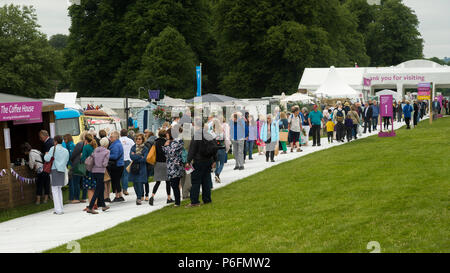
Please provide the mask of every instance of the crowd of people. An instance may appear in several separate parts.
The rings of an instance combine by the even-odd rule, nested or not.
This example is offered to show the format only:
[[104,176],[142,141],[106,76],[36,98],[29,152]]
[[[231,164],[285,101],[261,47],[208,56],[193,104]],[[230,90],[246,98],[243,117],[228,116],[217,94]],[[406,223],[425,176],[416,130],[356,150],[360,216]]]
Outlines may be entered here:
[[[83,132],[78,143],[74,143],[71,135],[50,137],[47,131],[43,130],[38,134],[43,146],[40,150],[34,149],[27,143],[22,145],[23,152],[29,157],[29,167],[37,173],[36,204],[48,202],[51,188],[55,214],[63,214],[62,188],[68,179],[69,199],[70,204],[86,203],[85,212],[95,214],[100,207],[104,211],[110,209],[107,203],[124,202],[128,192],[129,182],[132,182],[136,196],[136,205],[142,205],[144,201],[153,206],[155,202],[155,195],[161,183],[165,183],[168,204],[173,202],[175,207],[180,206],[182,199],[190,199],[189,207],[200,206],[199,196],[201,188],[203,205],[211,203],[212,175],[216,183],[221,183],[221,174],[230,152],[235,156],[235,171],[244,170],[245,160],[253,160],[255,145],[259,155],[265,155],[266,162],[275,162],[275,157],[281,154],[287,154],[289,146],[291,153],[302,152],[304,146],[321,146],[321,137],[326,136],[329,143],[351,141],[366,133],[377,130],[378,122],[382,123],[381,130],[388,130],[392,121],[390,117],[380,118],[380,110],[376,100],[363,104],[338,101],[335,105],[313,105],[311,112],[305,107],[293,106],[288,113],[277,107],[272,114],[254,116],[245,111],[235,111],[228,120],[224,117],[212,115],[205,120],[201,118],[192,118],[189,111],[180,117],[175,118],[172,123],[166,122],[156,133],[146,129],[142,134],[128,129],[109,132],[101,129],[98,133],[92,130]],[[427,113],[427,103],[414,101],[412,107],[408,100],[393,104],[394,121],[404,121],[410,130],[411,117],[415,126]],[[149,181],[151,177],[155,183],[150,195]]]

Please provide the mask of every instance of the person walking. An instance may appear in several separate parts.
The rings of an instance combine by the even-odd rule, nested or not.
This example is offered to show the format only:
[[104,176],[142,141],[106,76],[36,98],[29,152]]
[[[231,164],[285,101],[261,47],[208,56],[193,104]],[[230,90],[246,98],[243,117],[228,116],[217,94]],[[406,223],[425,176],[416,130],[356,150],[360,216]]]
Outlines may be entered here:
[[301,148],[300,147],[301,138],[300,134],[303,129],[302,124],[302,120],[300,116],[300,109],[298,106],[294,108],[294,111],[290,116],[288,120],[288,128],[290,132],[291,136],[291,154],[294,150],[294,145],[296,149],[296,152],[302,152]]
[[333,118],[335,125],[336,134],[336,138],[337,142],[342,142],[345,140],[343,140],[345,136],[344,134],[345,130],[344,122],[345,120],[345,112],[342,107],[342,105],[339,101],[337,104],[337,106],[333,113]]
[[252,115],[248,115],[248,124],[246,124],[246,135],[245,148],[246,154],[244,154],[244,162],[247,154],[248,152],[249,160],[253,160],[253,149],[256,139],[256,131],[257,131],[256,127],[256,123]]
[[232,139],[232,145],[233,152],[235,159],[236,164],[234,170],[244,170],[244,163],[243,152],[245,136],[245,124],[244,120],[239,112],[233,114],[232,120],[230,122],[230,135]]
[[123,128],[120,132],[120,137],[119,139],[121,143],[123,148],[124,158],[124,171],[122,172],[121,181],[122,188],[123,192],[124,195],[128,195],[128,183],[129,179],[128,178],[129,174],[126,170],[129,165],[131,162],[130,154],[131,148],[136,144],[133,140],[128,137],[128,130]]
[[[309,143],[309,134],[312,127],[312,125],[309,120],[309,116],[308,109],[305,107],[303,107],[300,116],[302,120],[302,131],[304,131],[304,139],[305,139],[304,144],[306,147]],[[299,137],[302,139],[303,139],[303,137]],[[302,144],[304,143],[299,143]]]
[[352,134],[356,141],[358,134],[358,127],[360,123],[360,121],[356,106],[354,105],[352,105],[350,110],[347,116],[350,116],[353,125],[352,126]]
[[258,153],[259,155],[263,155],[265,152],[265,143],[260,138],[262,125],[264,124],[265,120],[264,116],[262,115],[263,114],[259,115],[257,122],[257,137],[256,144],[258,147]]
[[[43,143],[40,152],[44,155],[49,152],[49,151],[54,145],[54,141],[53,139],[49,137],[49,133],[45,130],[41,130],[39,133],[39,138],[42,143]],[[42,196],[42,190],[44,193],[44,198],[43,203],[47,203],[48,201],[49,196],[50,192],[50,174],[43,172],[42,177],[42,187],[36,190],[40,191],[38,196]]]
[[218,149],[217,152],[217,158],[215,172],[215,182],[217,183],[221,183],[220,176],[221,173],[223,169],[227,155],[225,147],[225,136],[222,124],[220,122],[218,119],[215,119],[213,124],[214,124],[213,134],[212,134],[218,146],[224,147],[223,149]]
[[179,207],[181,203],[181,199],[180,188],[179,186],[181,177],[184,175],[184,168],[182,155],[184,147],[184,143],[180,136],[177,136],[175,139],[173,134],[182,132],[181,127],[176,124],[172,129],[167,131],[166,141],[163,147],[163,150],[167,159],[167,177],[170,184],[173,190],[175,199],[174,207]]
[[397,104],[397,122],[402,122],[402,119],[403,111],[402,105],[399,101]]
[[[288,132],[288,141],[281,141],[281,139],[280,138],[281,147],[283,151],[282,153],[285,154],[287,153],[287,144],[290,139],[291,132],[289,129],[289,121],[285,112],[281,112],[280,115],[279,127],[280,133],[283,132]],[[291,151],[292,153],[292,148]]]
[[[147,180],[144,184],[144,191],[145,201],[149,201],[149,196],[150,192],[149,187],[149,179],[154,176],[154,166],[150,164],[147,163],[146,165],[147,171],[147,175],[148,179]],[[145,140],[145,145],[149,151],[149,153],[157,138],[154,134],[153,132],[149,131],[148,132],[145,136],[146,142]]]
[[419,119],[419,106],[417,100],[415,100],[413,106],[414,113],[413,116],[413,123],[414,127],[416,127],[418,123]]
[[106,168],[108,164],[109,160],[110,152],[108,149],[109,144],[109,140],[105,137],[100,139],[100,146],[95,149],[92,156],[93,158],[93,162],[92,175],[96,183],[96,188],[88,207],[86,211],[88,213],[95,214],[99,213],[93,209],[97,201],[97,207],[102,207],[102,211],[107,211],[110,207],[105,204],[104,195],[104,179]]
[[145,138],[144,134],[140,133],[135,135],[135,139],[136,143],[132,147],[130,150],[130,157],[132,161],[130,169],[129,177],[129,181],[132,181],[137,198],[136,201],[136,205],[142,205],[142,200],[144,196],[144,183],[148,181],[146,161],[147,156],[149,151],[145,144]]
[[347,142],[350,142],[352,140],[353,134],[353,121],[351,117],[350,111],[348,111],[346,115],[346,118],[344,123],[346,130]]
[[111,182],[112,190],[115,195],[115,197],[112,202],[121,202],[125,201],[122,195],[122,186],[120,182],[124,169],[124,150],[122,144],[120,140],[120,135],[118,131],[113,131],[110,135],[111,144],[109,145],[110,155],[109,160],[107,168],[109,174],[111,178]]
[[74,200],[73,190],[69,190],[74,187],[73,186],[73,182],[72,167],[70,159],[74,150],[75,146],[73,139],[71,134],[65,134],[63,137],[63,142],[62,146],[68,150],[69,154],[69,161],[67,167],[69,172],[68,174],[69,182],[68,180],[69,194],[69,203],[79,203],[75,201]]
[[437,119],[441,109],[440,108],[440,104],[437,97],[435,97],[433,102],[432,103],[432,109],[433,117],[432,115],[433,120]]
[[333,119],[329,119],[327,123],[326,124],[327,133],[328,143],[333,143],[333,134],[335,125],[333,121],[331,120]]
[[[86,159],[90,156],[91,156],[94,151],[97,147],[97,143],[94,138],[90,133],[87,133],[84,138],[85,139],[84,144],[82,151],[80,163],[85,164]],[[96,186],[96,182],[92,175],[92,172],[86,170],[86,174],[83,178],[83,186],[86,191],[87,189],[88,203],[90,203],[94,194]],[[88,207],[87,205],[84,210],[87,211]],[[97,207],[93,208],[96,209]]]
[[49,163],[53,157],[54,159],[51,169],[51,184],[54,206],[54,214],[60,215],[64,213],[63,210],[63,202],[62,187],[64,186],[65,178],[66,167],[69,160],[69,151],[62,146],[63,138],[58,135],[53,139],[54,145],[45,155],[44,160]]
[[363,111],[364,129],[363,133],[365,134],[368,128],[368,130],[370,134],[372,130],[371,125],[371,121],[373,116],[373,112],[372,107],[368,104],[370,103],[366,103]]
[[372,106],[372,130],[375,131],[377,130],[378,121],[379,121],[380,110],[378,104],[377,106],[377,101],[373,100]]
[[[208,152],[205,148],[205,140],[214,138],[203,128],[200,118],[194,121],[195,128],[194,135],[191,141],[190,145],[185,169],[189,169],[193,168],[191,175],[192,186],[190,196],[191,203],[185,207],[196,207],[200,206],[199,198],[200,186],[202,189],[202,199],[204,204],[212,203],[211,194],[211,170],[215,165],[217,153],[208,154]],[[241,134],[243,136],[244,132],[243,130]]]
[[318,111],[318,106],[316,103],[313,107],[313,111],[309,113],[309,118],[308,116],[309,121],[312,125],[313,143],[312,147],[313,146],[321,146],[320,140],[321,136],[321,123],[323,123],[323,115],[321,111]]
[[406,101],[406,103],[402,110],[404,115],[406,126],[407,124],[407,128],[405,129],[410,129],[411,114],[413,110],[412,106],[411,106],[409,101]]
[[[78,174],[72,173],[72,186],[74,187],[69,187],[69,191],[72,191],[71,195],[74,199],[73,198],[72,204],[81,203],[85,203],[87,198],[87,191],[84,187],[84,177]],[[85,136],[87,135],[87,131],[85,131],[80,134],[79,141],[75,146],[71,156],[70,161],[72,166],[72,170],[78,167],[81,162],[81,157],[83,148],[85,144]],[[82,197],[80,200],[80,190],[82,190]]]
[[261,132],[261,139],[265,142],[266,146],[266,162],[268,162],[270,157],[271,162],[275,162],[274,157],[274,152],[276,148],[276,145],[278,145],[279,135],[279,126],[277,122],[273,120],[272,119],[272,115],[270,114],[268,115],[267,116],[267,121],[263,126]]
[[166,130],[161,128],[158,132],[158,137],[155,141],[154,146],[155,144],[156,156],[156,162],[154,166],[154,179],[156,182],[154,186],[152,191],[152,195],[149,200],[149,205],[153,206],[154,202],[154,198],[157,191],[162,181],[165,181],[166,185],[167,200],[167,204],[174,202],[170,195],[171,189],[170,182],[168,181],[166,157],[164,152],[162,148],[166,142],[166,138],[167,134]]

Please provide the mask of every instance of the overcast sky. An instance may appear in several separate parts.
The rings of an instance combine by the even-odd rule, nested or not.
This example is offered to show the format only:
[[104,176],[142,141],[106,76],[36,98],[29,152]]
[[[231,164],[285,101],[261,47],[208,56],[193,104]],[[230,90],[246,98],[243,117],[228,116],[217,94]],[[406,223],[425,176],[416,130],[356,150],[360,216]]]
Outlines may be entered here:
[[[403,0],[403,2],[414,10],[420,21],[419,30],[425,40],[424,51],[425,58],[437,57],[441,58],[450,56],[450,0]],[[33,5],[36,10],[39,24],[42,26],[41,31],[49,36],[60,33],[65,34],[69,34],[70,21],[67,10],[69,0],[0,0],[0,5],[8,4],[12,3],[20,5]]]

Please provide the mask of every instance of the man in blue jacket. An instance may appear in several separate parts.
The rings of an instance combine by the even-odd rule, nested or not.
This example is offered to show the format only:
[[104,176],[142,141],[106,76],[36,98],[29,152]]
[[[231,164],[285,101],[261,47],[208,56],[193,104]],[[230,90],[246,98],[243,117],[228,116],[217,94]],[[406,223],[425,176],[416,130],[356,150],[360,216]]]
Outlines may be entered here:
[[238,112],[233,114],[232,119],[229,124],[230,130],[230,136],[232,143],[232,148],[235,159],[236,164],[234,170],[244,170],[244,154],[245,128],[245,122],[240,112]]
[[406,101],[406,105],[403,108],[403,112],[405,120],[407,127],[406,129],[410,129],[410,126],[411,114],[413,110],[412,106],[411,106],[409,101]]
[[120,182],[124,169],[124,150],[122,144],[119,140],[120,136],[119,132],[115,131],[111,133],[110,139],[111,143],[109,147],[110,155],[107,169],[109,173],[111,178],[112,190],[115,195],[113,202],[118,202],[125,201],[122,195],[122,187]]
[[380,112],[379,107],[376,100],[373,100],[372,109],[372,122],[373,130],[375,131],[377,128],[379,116]]

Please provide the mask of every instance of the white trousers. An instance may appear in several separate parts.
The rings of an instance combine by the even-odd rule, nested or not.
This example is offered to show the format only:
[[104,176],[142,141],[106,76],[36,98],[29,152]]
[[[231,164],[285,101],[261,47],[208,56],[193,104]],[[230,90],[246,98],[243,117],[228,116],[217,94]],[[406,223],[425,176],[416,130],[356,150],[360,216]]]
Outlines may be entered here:
[[63,212],[63,199],[62,190],[62,186],[53,186],[51,187],[52,191],[54,206],[54,211],[59,214]]
[[308,126],[304,126],[303,124],[302,128],[305,130],[306,136],[301,135],[303,136],[300,137],[304,138],[303,137],[305,138],[305,145],[308,145],[309,141],[309,135],[310,127]]

